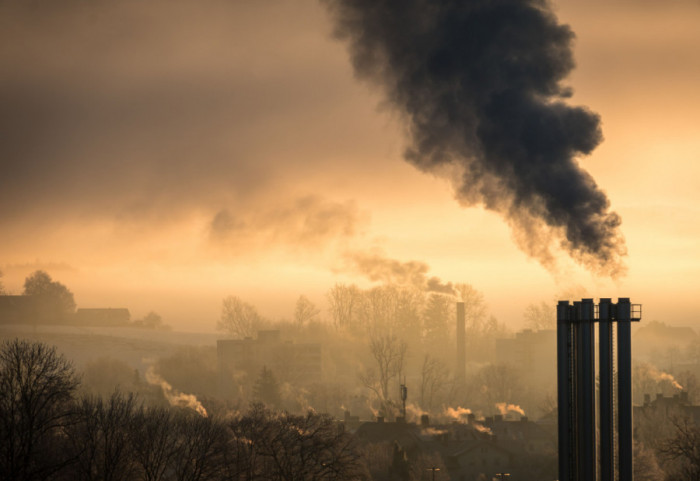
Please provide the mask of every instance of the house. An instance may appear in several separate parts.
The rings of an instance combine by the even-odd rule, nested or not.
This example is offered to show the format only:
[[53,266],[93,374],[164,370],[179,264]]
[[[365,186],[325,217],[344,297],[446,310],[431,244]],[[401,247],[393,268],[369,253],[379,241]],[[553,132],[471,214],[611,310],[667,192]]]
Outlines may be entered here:
[[439,454],[452,480],[469,481],[480,479],[491,479],[499,473],[510,473],[515,480],[538,481],[542,479],[555,479],[557,475],[557,453],[556,436],[542,426],[523,417],[518,420],[510,420],[497,416],[479,421],[471,417],[467,423],[454,422],[448,425],[430,426],[427,415],[420,425],[403,422],[400,417],[398,422],[386,422],[379,417],[376,422],[363,423],[355,433],[361,443],[395,445],[410,458],[423,454]]

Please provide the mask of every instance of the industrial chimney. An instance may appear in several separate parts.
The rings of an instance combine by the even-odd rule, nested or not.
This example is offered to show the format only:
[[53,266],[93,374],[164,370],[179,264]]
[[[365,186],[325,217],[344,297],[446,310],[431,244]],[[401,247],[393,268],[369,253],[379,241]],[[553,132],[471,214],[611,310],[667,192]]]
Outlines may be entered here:
[[[631,322],[641,320],[641,305],[631,305],[629,298],[620,298],[616,305],[608,298],[601,298],[599,305],[595,305],[593,299],[583,299],[572,304],[567,301],[559,301],[557,308],[557,326],[559,449],[559,481],[596,481],[598,471],[601,481],[612,481],[617,480],[632,481],[632,410],[631,387]],[[599,327],[599,419],[596,421],[595,326],[596,321]],[[596,440],[597,421],[599,421],[600,441]],[[616,467],[615,458],[619,460]]]
[[461,382],[466,381],[466,358],[465,343],[466,339],[465,322],[465,306],[464,302],[457,302],[456,307],[456,317],[457,321],[456,332],[457,343],[456,356],[456,369],[455,371],[457,380]]

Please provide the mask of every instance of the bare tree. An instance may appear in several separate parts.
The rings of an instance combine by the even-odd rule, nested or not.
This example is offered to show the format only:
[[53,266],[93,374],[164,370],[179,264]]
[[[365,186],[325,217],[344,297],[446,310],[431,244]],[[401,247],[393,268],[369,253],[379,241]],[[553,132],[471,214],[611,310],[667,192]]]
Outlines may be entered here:
[[43,344],[14,339],[3,343],[0,352],[0,479],[17,480],[39,480],[50,479],[69,462],[55,447],[60,438],[60,432],[70,414],[69,407],[78,384],[72,365],[56,352],[55,348]]
[[179,454],[176,450],[177,440],[174,431],[173,413],[170,409],[158,406],[147,407],[137,411],[132,419],[131,434],[132,454],[134,462],[139,467],[140,477],[143,481],[160,481],[165,479],[168,468],[174,464],[174,459]]
[[260,328],[264,321],[255,308],[238,297],[234,296],[227,296],[222,303],[222,310],[220,319],[217,325],[217,330],[224,331],[230,335],[237,338],[253,337],[256,332]]
[[420,403],[422,408],[428,411],[432,411],[434,397],[445,388],[448,381],[449,373],[447,366],[442,361],[427,354],[424,358],[421,370],[420,399]]
[[112,481],[130,480],[135,478],[137,472],[132,451],[132,438],[130,430],[133,426],[137,405],[133,394],[125,395],[117,391],[107,399],[99,397],[87,396],[80,400],[75,411],[75,418],[71,424],[66,427],[68,449],[75,458],[71,471],[71,479],[78,481],[91,481],[95,480]]
[[330,311],[334,326],[338,329],[345,329],[351,327],[354,323],[356,319],[357,311],[360,298],[360,290],[354,285],[337,284],[327,292],[327,297],[330,307]]
[[172,466],[177,481],[202,481],[216,478],[223,471],[224,454],[227,447],[228,434],[225,426],[217,420],[211,417],[204,417],[187,410],[181,410],[175,416],[174,428],[177,438],[176,455]]
[[312,302],[305,296],[301,295],[298,299],[296,303],[294,315],[294,322],[299,327],[303,327],[311,322],[318,320],[320,312]]
[[360,379],[366,387],[371,389],[378,394],[387,414],[389,413],[390,401],[391,397],[390,392],[390,384],[393,379],[398,378],[402,375],[407,351],[407,344],[393,334],[374,337],[370,340],[370,352],[375,362],[376,370],[371,368],[360,374]]
[[700,429],[693,424],[687,417],[675,417],[672,421],[675,428],[675,432],[674,436],[661,443],[659,451],[662,456],[670,460],[677,462],[677,479],[681,479],[689,481],[700,481]]
[[534,330],[552,329],[556,328],[556,318],[554,305],[551,304],[544,301],[537,304],[533,303],[529,304],[526,308],[523,315],[527,327]]
[[309,411],[304,416],[270,411],[260,404],[253,406],[250,412],[230,424],[235,438],[246,442],[251,459],[247,480],[260,479],[279,481],[307,480],[311,481],[332,480],[338,481],[358,479],[361,469],[359,454],[353,437],[344,431],[342,427],[330,417]]

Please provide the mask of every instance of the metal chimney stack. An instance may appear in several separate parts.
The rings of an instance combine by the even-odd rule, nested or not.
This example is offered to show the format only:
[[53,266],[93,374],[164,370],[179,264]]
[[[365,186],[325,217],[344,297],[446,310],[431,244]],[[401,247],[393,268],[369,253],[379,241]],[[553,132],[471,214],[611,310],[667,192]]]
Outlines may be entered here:
[[465,344],[466,340],[465,313],[465,306],[464,302],[457,302],[456,307],[456,317],[457,321],[456,332],[457,343],[456,358],[456,369],[455,371],[458,381],[465,381],[466,377],[466,348]]
[[[641,305],[632,305],[628,298],[620,298],[615,305],[604,297],[596,307],[592,299],[584,299],[571,305],[568,301],[559,301],[557,308],[558,401],[559,411],[559,481],[597,481],[600,473],[600,481],[632,481],[632,412],[631,389],[631,346],[630,323],[641,319]],[[596,420],[595,389],[595,322],[599,323],[599,416]],[[596,439],[596,426],[600,432],[599,444]],[[613,341],[617,333],[617,344]],[[620,463],[615,464],[616,456]]]

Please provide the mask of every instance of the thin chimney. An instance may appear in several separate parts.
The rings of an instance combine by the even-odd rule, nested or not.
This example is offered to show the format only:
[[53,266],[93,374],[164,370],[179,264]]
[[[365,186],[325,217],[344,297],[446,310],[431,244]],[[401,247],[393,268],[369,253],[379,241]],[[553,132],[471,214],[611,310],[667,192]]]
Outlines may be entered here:
[[466,339],[465,324],[465,306],[464,302],[457,302],[456,306],[457,322],[456,331],[457,335],[456,366],[455,372],[458,380],[461,381],[466,381],[466,358],[465,343]]

